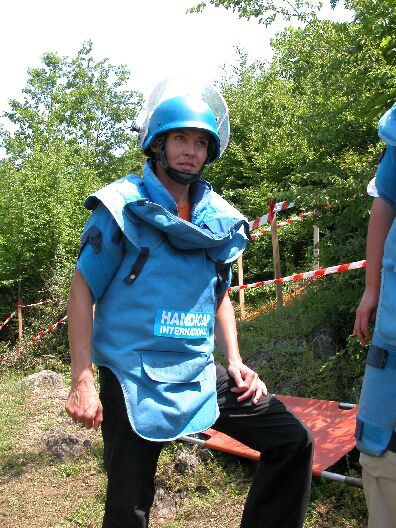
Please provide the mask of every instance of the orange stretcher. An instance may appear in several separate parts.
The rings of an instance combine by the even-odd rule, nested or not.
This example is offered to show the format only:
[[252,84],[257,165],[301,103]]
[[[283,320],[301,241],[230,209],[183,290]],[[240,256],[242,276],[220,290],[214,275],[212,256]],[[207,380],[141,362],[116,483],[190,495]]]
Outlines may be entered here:
[[[276,395],[280,400],[311,429],[315,440],[313,467],[312,472],[314,476],[326,478],[362,488],[362,479],[330,472],[325,470],[334,464],[355,447],[355,421],[358,407],[352,404],[342,403],[331,401]],[[225,434],[212,429],[208,429],[202,433],[205,439],[189,436],[184,436],[179,439],[194,443],[206,448],[213,449],[254,460],[259,460],[261,454]]]

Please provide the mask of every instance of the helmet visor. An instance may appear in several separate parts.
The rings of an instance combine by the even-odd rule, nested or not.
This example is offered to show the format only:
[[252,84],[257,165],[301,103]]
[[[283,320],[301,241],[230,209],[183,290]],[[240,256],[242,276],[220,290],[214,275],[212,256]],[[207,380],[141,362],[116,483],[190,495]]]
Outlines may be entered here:
[[140,127],[138,142],[138,146],[142,146],[148,133],[150,119],[154,111],[161,102],[178,96],[199,98],[205,102],[211,109],[215,115],[220,143],[220,157],[228,145],[230,132],[229,117],[227,104],[220,92],[214,87],[208,84],[204,85],[198,81],[175,78],[170,78],[160,82],[155,88],[149,98],[145,110],[143,111],[144,121]]

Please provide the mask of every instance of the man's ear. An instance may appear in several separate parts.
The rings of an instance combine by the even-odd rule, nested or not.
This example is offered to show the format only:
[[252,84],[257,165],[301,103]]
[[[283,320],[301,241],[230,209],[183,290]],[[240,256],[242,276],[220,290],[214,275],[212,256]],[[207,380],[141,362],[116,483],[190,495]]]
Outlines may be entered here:
[[157,153],[160,151],[160,147],[159,146],[156,139],[151,143],[150,148],[152,152]]

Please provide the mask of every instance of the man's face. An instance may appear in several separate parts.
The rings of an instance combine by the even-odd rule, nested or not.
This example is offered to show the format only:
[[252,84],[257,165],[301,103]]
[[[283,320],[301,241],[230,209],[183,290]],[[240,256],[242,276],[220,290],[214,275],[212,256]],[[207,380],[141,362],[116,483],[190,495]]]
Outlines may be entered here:
[[165,142],[165,155],[169,165],[171,168],[181,172],[195,174],[200,172],[207,157],[208,152],[209,136],[205,131],[194,129],[180,129],[172,131],[167,134]]

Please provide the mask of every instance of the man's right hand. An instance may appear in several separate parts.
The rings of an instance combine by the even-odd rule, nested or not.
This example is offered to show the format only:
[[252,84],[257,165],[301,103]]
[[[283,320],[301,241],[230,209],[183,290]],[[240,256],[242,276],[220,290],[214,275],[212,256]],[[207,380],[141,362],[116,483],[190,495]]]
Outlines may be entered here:
[[367,288],[364,292],[358,308],[357,307],[355,322],[353,331],[353,335],[357,336],[362,346],[366,347],[371,340],[372,336],[369,330],[369,324],[375,320],[376,313],[379,297],[379,288]]
[[81,424],[88,429],[94,428],[97,431],[103,419],[102,406],[94,382],[93,378],[83,378],[72,384],[65,407],[66,411],[75,423]]

